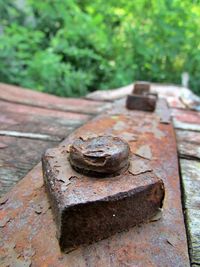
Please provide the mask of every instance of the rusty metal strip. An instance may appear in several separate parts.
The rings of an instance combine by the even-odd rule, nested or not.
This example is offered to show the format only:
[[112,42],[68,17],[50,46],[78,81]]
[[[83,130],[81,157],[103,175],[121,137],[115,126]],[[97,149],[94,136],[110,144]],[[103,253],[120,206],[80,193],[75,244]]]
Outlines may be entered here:
[[130,142],[132,151],[136,151],[140,155],[147,158],[158,177],[163,179],[166,187],[166,197],[165,199],[162,218],[138,227],[131,228],[128,232],[123,232],[101,241],[88,246],[82,247],[68,254],[61,254],[56,237],[56,229],[43,185],[41,164],[34,168],[20,183],[16,188],[6,195],[1,201],[0,219],[1,223],[1,245],[0,249],[1,261],[1,265],[10,265],[19,261],[34,266],[74,266],[78,267],[93,266],[97,267],[108,266],[174,266],[178,267],[189,266],[188,251],[181,204],[180,189],[180,185],[174,131],[171,123],[167,124],[160,123],[160,117],[154,113],[150,114],[145,112],[137,111],[128,111],[118,104],[110,111],[96,118],[79,129],[69,136],[67,142],[81,135],[90,136],[95,134],[98,135],[102,133],[113,134],[124,138]]

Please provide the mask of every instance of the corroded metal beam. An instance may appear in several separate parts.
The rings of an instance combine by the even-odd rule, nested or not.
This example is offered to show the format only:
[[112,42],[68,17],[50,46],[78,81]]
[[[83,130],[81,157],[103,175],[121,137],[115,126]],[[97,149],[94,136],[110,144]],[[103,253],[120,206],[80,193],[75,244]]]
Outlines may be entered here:
[[[88,246],[83,246],[78,249],[67,254],[61,253],[56,237],[56,229],[47,198],[43,185],[41,165],[36,167],[9,193],[1,201],[0,217],[1,233],[1,266],[25,264],[35,266],[77,266],[81,267],[90,266],[100,267],[105,266],[180,266],[189,266],[188,251],[181,203],[179,174],[178,169],[178,160],[176,150],[176,143],[174,134],[174,130],[170,122],[166,124],[162,122],[157,114],[138,111],[128,111],[118,103],[113,109],[99,116],[74,132],[61,146],[65,146],[84,133],[84,137],[103,134],[119,136],[129,142],[131,150],[139,160],[142,159],[145,163],[138,170],[139,173],[147,164],[153,170],[158,178],[162,178],[165,184],[166,194],[163,209],[163,215],[161,219],[155,218],[149,223],[129,229],[129,231],[116,234],[111,237]],[[71,179],[69,186],[72,186],[74,181]],[[74,196],[79,197],[78,193],[74,192]]]

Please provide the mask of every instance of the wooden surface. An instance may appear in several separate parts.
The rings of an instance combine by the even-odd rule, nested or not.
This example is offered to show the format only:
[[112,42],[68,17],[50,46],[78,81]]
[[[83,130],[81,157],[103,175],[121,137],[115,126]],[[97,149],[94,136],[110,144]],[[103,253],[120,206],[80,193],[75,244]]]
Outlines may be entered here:
[[27,172],[31,170],[40,160],[41,155],[47,148],[55,146],[57,142],[48,141],[32,139],[14,137],[6,136],[0,136],[0,194],[2,195],[7,192],[22,178],[27,174]]
[[[95,92],[88,96],[88,100],[84,99],[65,99],[19,88],[15,86],[0,84],[0,168],[1,190],[0,194],[7,191],[33,167],[36,163],[40,161],[41,155],[46,148],[56,145],[74,129],[88,120],[94,115],[104,111],[109,105],[108,101],[111,102],[124,96],[132,91],[133,85],[111,91],[101,92]],[[188,235],[189,249],[192,267],[200,266],[200,206],[200,201],[199,197],[200,193],[200,153],[199,149],[200,145],[200,112],[198,100],[188,89],[170,85],[160,85],[152,84],[153,90],[158,92],[159,95],[166,98],[171,109],[174,125],[176,130],[178,150],[180,161],[180,169],[182,176],[183,198],[184,211]]]
[[200,266],[200,128],[199,130],[200,122],[200,112],[194,111],[186,110],[182,111],[183,110],[172,110],[173,117],[175,121],[175,127],[177,127],[176,133],[177,137],[178,150],[180,161],[180,168],[182,180],[183,200],[184,210],[186,223],[187,227],[191,265],[193,266]]
[[92,114],[94,115],[104,110],[106,105],[98,101],[90,101],[85,99],[69,98],[63,98],[52,95],[48,95],[44,93],[23,89],[19,87],[3,84],[0,83],[0,99],[5,101],[31,106],[41,107],[47,109],[75,112],[76,113]]
[[192,265],[200,263],[200,191],[200,178],[199,174],[200,168],[200,162],[198,161],[189,160],[181,159],[180,163],[182,176],[183,190],[185,210],[187,226],[189,237],[189,245]]

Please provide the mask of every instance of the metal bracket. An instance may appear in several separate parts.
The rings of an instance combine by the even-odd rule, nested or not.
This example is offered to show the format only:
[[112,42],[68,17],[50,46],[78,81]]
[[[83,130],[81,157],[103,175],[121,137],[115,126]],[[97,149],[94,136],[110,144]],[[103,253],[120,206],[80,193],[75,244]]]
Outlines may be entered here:
[[151,93],[150,90],[150,84],[145,82],[136,82],[134,86],[133,93],[127,96],[126,104],[126,108],[132,110],[138,110],[152,112],[155,110],[158,97],[157,93]]

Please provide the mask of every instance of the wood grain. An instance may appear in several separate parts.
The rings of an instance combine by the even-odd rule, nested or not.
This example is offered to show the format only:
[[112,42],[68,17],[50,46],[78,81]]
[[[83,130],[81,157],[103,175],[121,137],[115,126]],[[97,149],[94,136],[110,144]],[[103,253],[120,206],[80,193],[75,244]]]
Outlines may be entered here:
[[77,113],[65,112],[54,110],[50,110],[42,108],[32,107],[24,105],[6,102],[4,101],[0,101],[0,130],[14,131],[41,134],[46,134],[52,136],[60,137],[61,139],[65,137],[75,128],[81,125],[88,120],[91,116],[83,114]]
[[183,130],[176,130],[176,134],[178,146],[179,157],[189,159],[199,160],[200,162],[200,132],[187,131]]
[[98,101],[90,101],[85,99],[75,98],[63,98],[52,95],[49,95],[44,93],[22,88],[16,86],[0,83],[0,99],[3,100],[20,104],[45,108],[50,109],[80,113],[85,114],[95,114],[100,112],[104,110],[109,105]]
[[182,178],[183,192],[184,196],[185,212],[186,216],[187,228],[189,240],[189,246],[192,266],[200,265],[200,193],[199,195],[200,187],[200,174],[199,176],[200,168],[200,162],[189,160],[181,159],[180,162]]
[[37,164],[40,160],[41,156],[47,148],[55,146],[57,142],[46,141],[36,140],[32,140],[25,138],[21,138],[5,136],[0,136],[0,145],[1,143],[0,152],[0,195],[3,195],[3,193],[7,192]]

